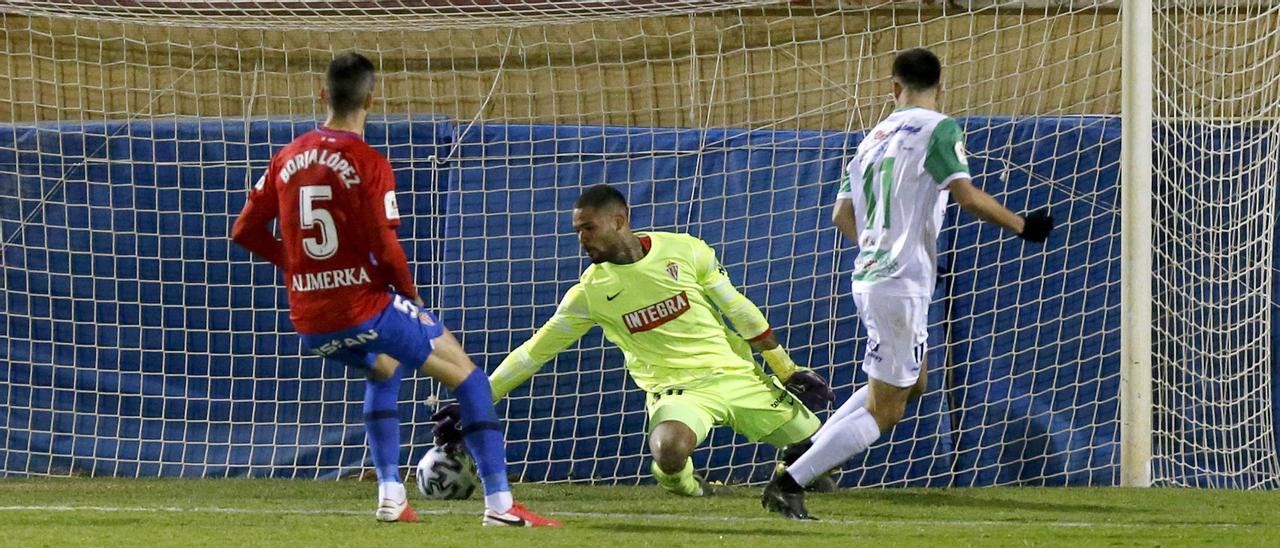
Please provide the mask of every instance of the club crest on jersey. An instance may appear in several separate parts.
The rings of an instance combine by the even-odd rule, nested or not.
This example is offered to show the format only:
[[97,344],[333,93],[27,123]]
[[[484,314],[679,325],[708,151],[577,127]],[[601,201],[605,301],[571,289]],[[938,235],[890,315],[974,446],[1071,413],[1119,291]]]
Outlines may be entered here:
[[679,281],[679,264],[673,261],[669,261],[666,265],[666,271],[670,276],[674,280]]
[[429,326],[434,326],[435,324],[430,315],[426,311],[422,311],[418,313],[418,318],[420,321],[422,323]]
[[690,305],[687,294],[683,291],[678,294],[648,306],[623,314],[622,319],[629,331],[634,334],[654,329],[678,317],[690,309]]

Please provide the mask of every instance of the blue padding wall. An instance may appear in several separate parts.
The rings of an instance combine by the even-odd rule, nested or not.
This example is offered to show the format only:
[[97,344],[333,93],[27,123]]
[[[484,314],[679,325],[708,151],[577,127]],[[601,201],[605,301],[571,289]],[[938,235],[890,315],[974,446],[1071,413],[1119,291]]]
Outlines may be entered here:
[[[359,415],[363,385],[336,365],[300,357],[276,271],[227,242],[229,227],[271,152],[312,126],[288,121],[199,121],[0,127],[0,234],[5,242],[0,331],[0,475],[78,471],[109,475],[247,475],[329,477],[367,464]],[[855,366],[863,349],[846,283],[853,253],[841,252],[827,217],[844,161],[862,137],[855,133],[467,124],[425,118],[371,122],[368,141],[390,157],[397,173],[406,244],[420,284],[476,359],[491,369],[549,315],[585,265],[566,213],[582,187],[602,182],[620,185],[633,203],[633,227],[693,232],[715,246],[731,276],[765,311],[796,358],[831,377],[841,401],[866,378]],[[851,464],[841,481],[848,485],[1112,484],[1116,480],[1119,244],[1116,187],[1120,124],[1107,118],[965,119],[971,168],[979,184],[1019,211],[1051,203],[1062,229],[1042,249],[998,233],[952,207],[941,244],[943,272],[931,314],[930,391],[891,434]],[[513,471],[530,480],[646,477],[643,398],[620,370],[621,355],[594,331],[504,402]],[[722,480],[764,479],[774,453],[719,429],[695,459]],[[424,405],[432,385],[417,382],[402,393],[407,460],[429,442]]]
[[[343,379],[343,367],[302,356],[288,318],[285,294],[274,266],[255,261],[228,240],[230,225],[243,206],[248,186],[259,176],[273,152],[315,125],[308,122],[242,121],[117,123],[5,128],[0,131],[0,191],[4,264],[0,360],[0,473],[80,473],[123,476],[226,475],[315,476],[358,465],[365,459],[360,413],[363,385],[323,379]],[[449,122],[421,119],[370,123],[367,139],[389,155],[402,184],[430,188],[434,170],[407,171],[407,166],[439,153],[454,129]],[[401,202],[407,214],[400,232],[431,242],[435,210],[428,199]],[[411,249],[420,258],[418,279],[429,280],[430,246]]]
[[[1013,211],[1027,211],[1050,205],[1059,227],[1042,246],[1003,236],[996,226],[978,224],[954,206],[949,212],[947,238],[949,275],[944,276],[949,299],[953,366],[947,386],[958,431],[954,484],[963,486],[1000,484],[1109,485],[1118,482],[1119,296],[1119,122],[1096,118],[1032,119],[1007,125],[995,118],[984,122],[1010,132],[988,131],[984,142],[979,120],[967,121],[971,168],[983,188],[997,195]],[[997,154],[983,155],[979,143],[1010,143]]]

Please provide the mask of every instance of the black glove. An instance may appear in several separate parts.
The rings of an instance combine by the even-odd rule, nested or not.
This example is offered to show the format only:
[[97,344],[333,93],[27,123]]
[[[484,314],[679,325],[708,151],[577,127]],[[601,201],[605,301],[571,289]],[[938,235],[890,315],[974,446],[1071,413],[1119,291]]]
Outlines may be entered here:
[[1054,227],[1054,220],[1050,213],[1049,208],[1045,207],[1035,211],[1025,216],[1025,222],[1023,230],[1018,236],[1030,242],[1040,243],[1045,241]]
[[785,388],[799,399],[802,404],[811,411],[818,412],[826,409],[835,399],[833,393],[825,381],[818,375],[810,370],[802,369],[794,372],[784,384]]
[[429,419],[435,423],[432,429],[434,444],[451,454],[465,449],[461,427],[460,407],[456,402],[445,406],[436,411]]

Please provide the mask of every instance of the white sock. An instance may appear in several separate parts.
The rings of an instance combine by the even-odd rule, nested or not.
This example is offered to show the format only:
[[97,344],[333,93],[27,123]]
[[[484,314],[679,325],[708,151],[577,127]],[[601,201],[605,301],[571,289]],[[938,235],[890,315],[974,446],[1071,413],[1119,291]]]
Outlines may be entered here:
[[828,421],[829,431],[815,442],[798,460],[788,467],[787,471],[798,484],[805,486],[816,477],[842,464],[866,449],[880,437],[880,430],[873,416],[864,408],[859,408],[838,421]]
[[382,482],[378,484],[379,500],[390,500],[396,503],[402,503],[406,501],[406,493],[404,484],[399,482]]
[[511,491],[500,491],[484,496],[486,507],[499,513],[506,513],[513,507],[513,497]]
[[856,390],[827,420],[811,438],[815,442],[826,433],[830,431],[830,425],[842,419],[856,410],[865,407],[869,391],[869,383]]

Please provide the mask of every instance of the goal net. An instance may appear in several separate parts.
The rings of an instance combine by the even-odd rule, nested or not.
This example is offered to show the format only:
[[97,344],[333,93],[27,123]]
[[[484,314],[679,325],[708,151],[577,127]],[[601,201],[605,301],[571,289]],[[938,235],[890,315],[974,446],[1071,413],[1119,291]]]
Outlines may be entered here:
[[[0,98],[0,312],[0,475],[231,476],[342,477],[369,469],[360,412],[364,382],[337,365],[304,355],[291,325],[277,271],[228,242],[229,228],[273,152],[324,119],[317,96],[328,61],[350,49],[369,56],[381,72],[366,139],[394,165],[404,220],[400,232],[424,297],[488,371],[547,319],[587,263],[568,222],[574,198],[587,185],[609,182],[628,196],[636,229],[689,232],[713,245],[734,282],[763,310],[794,357],[830,379],[840,402],[867,379],[858,367],[865,340],[847,290],[854,251],[828,221],[842,168],[866,130],[894,109],[888,72],[896,50],[931,47],[944,61],[942,108],[962,122],[974,181],[1017,212],[1050,205],[1060,226],[1046,246],[1029,245],[952,207],[941,242],[940,283],[930,314],[929,391],[888,436],[843,469],[843,485],[1110,485],[1118,481],[1120,330],[1120,25],[1114,5],[1094,2],[652,1],[203,2],[72,0],[36,3],[4,0]],[[1243,14],[1235,19],[1198,18],[1224,27],[1157,51],[1160,64],[1175,57],[1205,79],[1185,96],[1194,110],[1172,110],[1156,131],[1170,194],[1157,178],[1157,347],[1157,465],[1161,482],[1219,485],[1214,478],[1270,474],[1270,239],[1276,142],[1259,116],[1276,116],[1275,70],[1259,40],[1275,45],[1275,26]],[[648,482],[644,396],[627,378],[620,353],[594,330],[500,403],[513,473],[526,481]],[[718,428],[693,457],[711,479],[749,483],[768,479],[776,452]],[[419,376],[401,394],[406,466],[430,444],[429,402],[449,395]],[[1247,100],[1223,102],[1215,83],[1223,73]],[[1242,116],[1227,126],[1201,118]],[[1169,85],[1183,84],[1171,62]]]
[[1155,16],[1153,200],[1153,330],[1154,352],[1153,481],[1193,487],[1278,488],[1274,399],[1275,281],[1276,190],[1280,169],[1280,2],[1170,2],[1158,1]]

